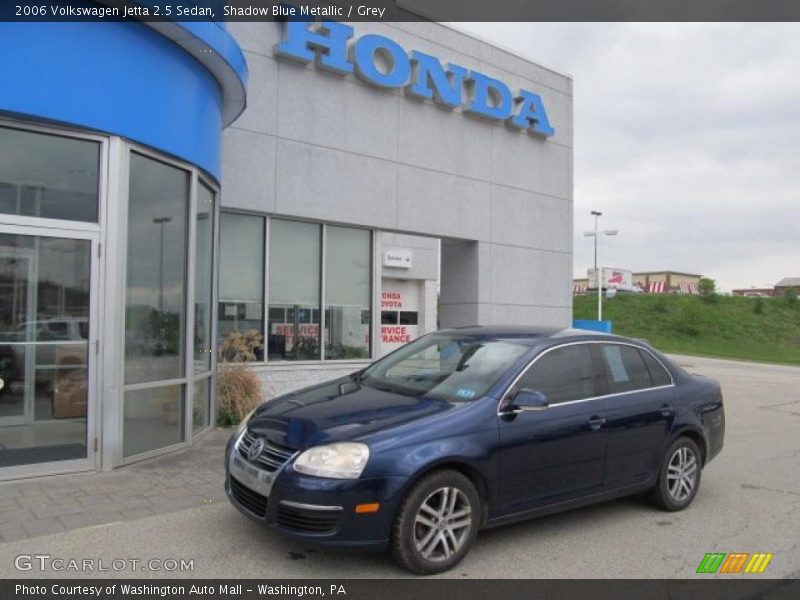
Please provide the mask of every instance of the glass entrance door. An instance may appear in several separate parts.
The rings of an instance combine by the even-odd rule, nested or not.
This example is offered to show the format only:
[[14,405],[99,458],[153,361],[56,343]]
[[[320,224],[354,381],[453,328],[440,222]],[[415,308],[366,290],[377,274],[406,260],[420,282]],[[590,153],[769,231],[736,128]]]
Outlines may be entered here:
[[94,302],[96,275],[96,233],[44,233],[41,227],[35,229],[19,226],[0,226],[0,468],[65,461],[85,461],[88,467],[93,457],[93,412],[95,357],[90,342],[94,337]]

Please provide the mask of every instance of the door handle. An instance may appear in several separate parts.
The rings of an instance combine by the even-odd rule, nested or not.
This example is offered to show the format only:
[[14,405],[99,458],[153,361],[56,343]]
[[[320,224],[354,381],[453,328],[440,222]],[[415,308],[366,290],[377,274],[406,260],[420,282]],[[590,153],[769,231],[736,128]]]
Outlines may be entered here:
[[605,424],[607,420],[606,418],[602,418],[598,416],[592,416],[588,422],[589,425],[592,430],[597,430]]
[[665,404],[661,406],[660,411],[663,417],[668,417],[672,416],[673,412],[674,412],[671,406]]

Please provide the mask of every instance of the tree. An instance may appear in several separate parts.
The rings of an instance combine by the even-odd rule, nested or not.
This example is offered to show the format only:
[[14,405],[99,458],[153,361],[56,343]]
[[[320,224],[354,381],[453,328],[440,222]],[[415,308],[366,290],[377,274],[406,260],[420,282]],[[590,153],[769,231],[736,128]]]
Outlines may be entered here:
[[698,287],[699,293],[704,296],[712,295],[716,293],[716,283],[714,279],[709,278],[705,277],[701,277],[699,280]]
[[787,288],[783,294],[785,300],[788,304],[792,305],[796,303],[798,299],[798,295],[797,291],[793,288]]

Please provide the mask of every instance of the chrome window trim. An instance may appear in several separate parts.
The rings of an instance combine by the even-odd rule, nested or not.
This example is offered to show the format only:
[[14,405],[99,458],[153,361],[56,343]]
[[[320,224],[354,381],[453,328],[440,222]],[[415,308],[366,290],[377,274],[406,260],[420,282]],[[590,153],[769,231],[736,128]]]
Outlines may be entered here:
[[342,511],[344,507],[337,505],[320,505],[303,503],[286,500],[281,500],[280,504],[291,508],[295,508],[303,510],[320,511]]
[[501,406],[517,383],[540,358],[554,350],[577,345],[602,344],[627,346],[648,352],[668,374],[670,378],[670,384],[650,387],[584,398],[553,404],[552,407],[581,403],[593,400],[615,397],[653,390],[664,389],[675,387],[674,377],[657,355],[647,348],[633,343],[614,340],[584,340],[560,344],[547,348],[532,359],[505,389],[498,402],[497,409],[497,416],[511,414],[501,410]]

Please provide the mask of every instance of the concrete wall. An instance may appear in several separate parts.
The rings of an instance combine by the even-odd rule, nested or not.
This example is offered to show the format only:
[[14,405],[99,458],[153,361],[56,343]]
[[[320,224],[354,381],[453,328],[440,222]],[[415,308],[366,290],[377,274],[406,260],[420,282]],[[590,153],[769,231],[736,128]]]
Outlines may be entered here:
[[274,57],[274,47],[282,36],[280,23],[229,23],[230,29],[244,49],[251,75],[248,108],[224,133],[222,206],[450,238],[456,241],[443,256],[443,269],[456,268],[459,278],[442,276],[442,324],[498,323],[569,324],[571,318],[572,220],[572,80],[437,23],[355,23],[356,37],[371,32],[384,34],[408,50],[416,49],[500,79],[513,87],[521,87],[541,94],[556,135],[546,140],[433,105],[408,99],[401,90],[377,90],[353,76],[343,77]]

